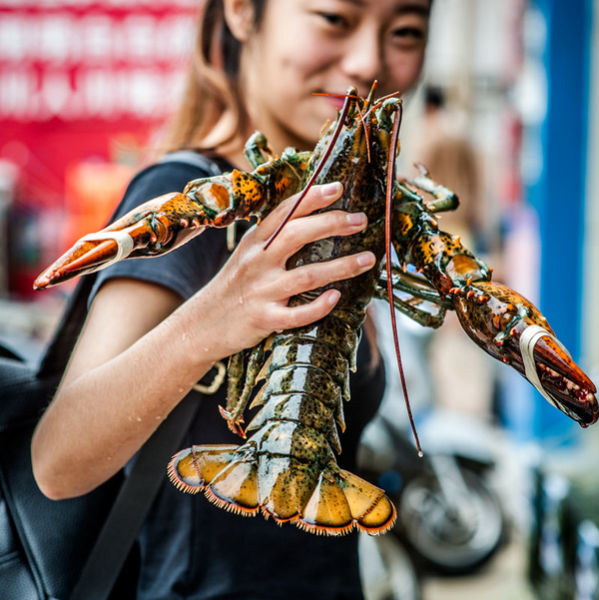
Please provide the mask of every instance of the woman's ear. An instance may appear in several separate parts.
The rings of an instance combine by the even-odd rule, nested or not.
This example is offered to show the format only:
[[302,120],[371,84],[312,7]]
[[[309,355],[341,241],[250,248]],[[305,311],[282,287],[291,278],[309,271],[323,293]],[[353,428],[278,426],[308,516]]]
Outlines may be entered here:
[[225,19],[230,30],[236,39],[240,42],[247,42],[254,26],[254,8],[252,0],[223,0]]

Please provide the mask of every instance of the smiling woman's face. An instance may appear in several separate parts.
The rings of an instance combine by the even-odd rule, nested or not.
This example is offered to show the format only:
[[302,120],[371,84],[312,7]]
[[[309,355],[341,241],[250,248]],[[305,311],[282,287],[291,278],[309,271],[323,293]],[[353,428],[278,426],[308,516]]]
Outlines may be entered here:
[[277,154],[287,145],[309,150],[314,146],[324,122],[335,117],[335,108],[342,104],[343,99],[315,96],[314,92],[344,94],[350,85],[356,86],[361,95],[366,95],[374,80],[378,81],[377,93],[378,97],[395,92],[405,93],[414,85],[421,72],[428,32],[430,0],[267,0],[266,9],[258,29],[252,32],[243,47],[241,58],[241,73],[245,99],[255,128],[265,132]]

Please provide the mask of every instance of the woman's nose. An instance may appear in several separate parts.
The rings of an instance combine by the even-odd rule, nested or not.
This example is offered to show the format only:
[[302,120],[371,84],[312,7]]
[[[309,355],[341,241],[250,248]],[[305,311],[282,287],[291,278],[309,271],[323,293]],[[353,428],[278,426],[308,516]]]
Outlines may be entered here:
[[374,80],[380,78],[383,63],[382,50],[382,43],[377,32],[372,31],[363,31],[360,35],[356,35],[346,41],[345,51],[341,63],[341,67],[345,74],[353,82],[359,84],[360,93],[365,92],[360,88],[365,87],[368,89]]

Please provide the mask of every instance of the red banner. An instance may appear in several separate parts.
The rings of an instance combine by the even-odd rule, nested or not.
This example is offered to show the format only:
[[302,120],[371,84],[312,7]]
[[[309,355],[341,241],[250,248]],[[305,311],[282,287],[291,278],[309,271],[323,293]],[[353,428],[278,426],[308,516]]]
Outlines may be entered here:
[[[9,248],[14,292],[23,293],[41,262],[61,251],[83,227],[104,220],[121,193],[130,171],[135,168],[141,151],[154,144],[157,130],[176,104],[186,63],[190,55],[199,0],[0,0],[0,160],[16,165],[18,176],[8,217],[13,240]],[[98,202],[98,188],[107,193],[108,201]],[[37,248],[32,248],[37,235],[44,236]],[[15,228],[24,227],[30,234],[23,236]]]

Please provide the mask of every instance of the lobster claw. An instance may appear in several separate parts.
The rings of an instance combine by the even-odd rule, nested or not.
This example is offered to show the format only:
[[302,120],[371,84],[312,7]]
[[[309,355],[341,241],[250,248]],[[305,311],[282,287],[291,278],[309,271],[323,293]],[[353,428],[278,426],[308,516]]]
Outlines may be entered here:
[[574,362],[567,351],[552,334],[548,334],[547,330],[539,327],[530,326],[523,331],[520,337],[520,345],[523,349],[524,359],[532,353],[535,361],[530,366],[525,363],[526,377],[538,388],[552,392],[548,394],[541,391],[546,399],[584,427],[594,423],[598,420],[597,403],[595,398],[596,388],[592,381],[586,376]]
[[460,322],[467,334],[483,349],[492,356],[512,366],[530,381],[548,401],[582,426],[586,427],[599,420],[599,406],[595,395],[597,391],[595,385],[572,359],[568,352],[558,340],[546,320],[534,305],[511,289],[491,282],[477,282],[452,291],[452,301]]
[[64,282],[77,276],[95,272],[127,258],[156,256],[173,250],[204,230],[205,226],[200,221],[197,211],[185,195],[178,193],[171,193],[148,201],[125,215],[101,231],[84,236],[68,251],[41,274],[34,282],[34,289],[43,289]]

